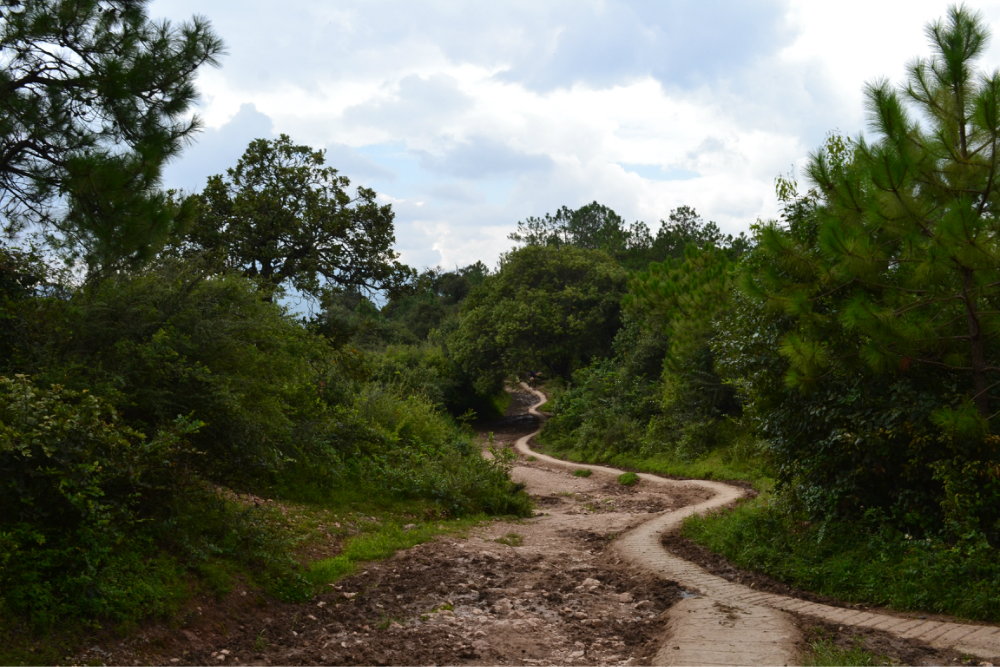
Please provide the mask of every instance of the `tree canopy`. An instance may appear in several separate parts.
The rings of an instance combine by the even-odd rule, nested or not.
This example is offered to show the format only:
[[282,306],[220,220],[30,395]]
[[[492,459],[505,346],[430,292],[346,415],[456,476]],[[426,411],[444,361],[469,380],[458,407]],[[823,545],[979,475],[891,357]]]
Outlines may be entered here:
[[[807,172],[814,187],[815,224],[796,232],[773,225],[763,228],[761,241],[773,264],[752,289],[798,320],[796,329],[785,337],[782,350],[790,364],[787,382],[808,390],[836,365],[859,363],[877,373],[905,373],[914,364],[965,374],[969,383],[969,410],[941,410],[936,419],[953,427],[972,428],[993,414],[999,367],[995,362],[1000,325],[1000,234],[998,171],[1000,167],[1000,72],[980,73],[974,65],[990,37],[981,15],[953,5],[945,20],[928,25],[927,33],[935,55],[911,62],[907,84],[896,90],[884,79],[866,86],[869,122],[876,139],[832,137],[825,148],[812,156]],[[831,348],[831,329],[844,329],[844,348]]]
[[0,215],[5,233],[16,234],[30,227],[48,232],[50,242],[66,251],[71,258],[83,256],[92,268],[145,259],[183,222],[185,211],[170,207],[159,187],[162,164],[176,156],[200,126],[200,120],[188,114],[197,96],[194,80],[199,67],[217,64],[224,45],[200,16],[178,26],[150,20],[145,10],[149,0],[26,0],[4,3],[0,25],[0,52],[4,65],[0,73]]
[[498,273],[486,277],[481,286],[473,290],[462,305],[458,329],[450,339],[449,346],[459,363],[477,379],[477,388],[484,393],[500,388],[507,377],[531,370],[542,370],[567,377],[575,369],[598,357],[607,355],[613,338],[620,325],[620,303],[626,280],[626,272],[604,252],[573,247],[529,246],[503,255]]
[[739,237],[723,234],[714,222],[705,222],[692,207],[681,206],[671,212],[667,220],[662,220],[654,236],[646,223],[639,221],[626,226],[624,219],[611,209],[595,201],[575,210],[564,206],[555,213],[519,221],[517,230],[509,235],[510,240],[529,246],[549,245],[554,246],[568,245],[607,252],[629,270],[645,270],[651,262],[660,262],[672,258],[682,258],[687,245],[703,246],[709,244],[732,250],[732,254],[738,255],[747,249],[749,241],[743,233]]
[[286,134],[275,140],[253,140],[235,167],[228,169],[227,174],[210,177],[204,191],[196,197],[200,210],[197,223],[184,242],[186,249],[213,254],[227,267],[259,280],[272,289],[287,283],[303,292],[318,296],[326,286],[371,289],[393,288],[410,275],[408,270],[396,261],[393,212],[389,204],[380,205],[373,190],[358,186],[354,198],[348,193],[349,179],[325,164],[324,151],[293,143]]

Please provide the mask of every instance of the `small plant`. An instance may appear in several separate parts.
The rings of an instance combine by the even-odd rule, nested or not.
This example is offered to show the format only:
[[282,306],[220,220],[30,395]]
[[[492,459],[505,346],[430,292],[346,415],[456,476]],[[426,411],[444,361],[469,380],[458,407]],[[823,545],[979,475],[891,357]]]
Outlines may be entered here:
[[526,461],[531,462],[536,461],[538,460],[536,456],[532,455],[527,457]]
[[264,652],[268,648],[269,644],[267,640],[264,636],[266,628],[259,633],[254,642],[253,647],[255,652],[259,653]]
[[623,486],[630,487],[636,485],[640,480],[637,474],[633,472],[627,472],[618,476],[617,480],[619,484]]
[[376,625],[376,629],[382,631],[386,630],[395,622],[399,622],[403,619],[396,619],[392,617],[388,616],[384,616]]
[[578,469],[573,472],[573,476],[578,477],[586,478],[592,475],[592,470],[588,469]]
[[515,547],[521,546],[523,543],[523,537],[517,533],[511,532],[503,537],[495,539],[494,541],[508,546]]
[[852,649],[836,646],[833,641],[826,639],[817,640],[809,643],[813,654],[806,659],[805,664],[818,667],[823,666],[861,666],[890,664],[888,657],[884,655],[877,655],[865,649],[860,638],[856,638]]

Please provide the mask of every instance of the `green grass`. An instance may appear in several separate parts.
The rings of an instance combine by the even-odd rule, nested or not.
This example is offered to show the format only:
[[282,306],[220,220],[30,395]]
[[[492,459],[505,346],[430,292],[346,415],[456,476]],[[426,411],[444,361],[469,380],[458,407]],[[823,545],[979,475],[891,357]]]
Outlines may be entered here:
[[685,521],[681,534],[724,556],[740,567],[764,573],[800,588],[851,602],[860,602],[900,609],[950,614],[962,618],[993,621],[1000,620],[1000,553],[982,540],[956,544],[914,539],[888,528],[866,523],[830,523],[824,526],[807,522],[763,495],[730,511],[702,517],[693,516]]
[[517,533],[511,532],[502,537],[496,539],[493,541],[513,547],[520,547],[523,543],[523,536]]
[[431,540],[437,535],[464,530],[487,519],[485,516],[464,518],[447,522],[447,527],[438,520],[416,526],[407,531],[398,518],[389,516],[378,522],[362,522],[364,532],[347,540],[341,553],[337,556],[316,561],[310,564],[305,576],[315,591],[323,587],[355,572],[358,564],[389,558],[397,552]]
[[592,476],[592,470],[588,469],[578,469],[573,472],[573,476],[577,477],[586,478]]
[[773,488],[773,479],[768,475],[762,462],[756,458],[740,459],[734,457],[724,448],[714,450],[701,457],[691,461],[679,460],[665,455],[642,458],[624,454],[618,454],[606,456],[589,456],[578,450],[563,450],[545,446],[535,446],[539,451],[565,460],[582,463],[597,463],[634,471],[686,478],[743,481],[751,482],[758,491],[764,492]]
[[836,646],[831,640],[817,640],[809,643],[810,650],[802,663],[808,667],[839,667],[888,665],[892,663],[887,656],[876,654],[864,649],[860,642],[856,642],[852,648],[848,649]]
[[617,477],[618,483],[623,486],[630,487],[635,485],[639,483],[640,479],[636,473],[632,472],[625,472]]

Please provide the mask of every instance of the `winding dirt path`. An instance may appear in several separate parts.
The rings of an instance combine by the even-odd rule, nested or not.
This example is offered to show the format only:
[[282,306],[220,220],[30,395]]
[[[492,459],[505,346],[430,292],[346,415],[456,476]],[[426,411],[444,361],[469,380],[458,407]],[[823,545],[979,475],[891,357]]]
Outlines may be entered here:
[[[566,462],[531,450],[529,443],[546,417],[538,412],[546,397],[526,387],[514,396],[515,408],[492,434],[498,446],[512,446],[525,457],[514,466],[512,476],[525,485],[539,509],[531,520],[494,520],[463,534],[443,535],[384,560],[370,562],[308,603],[284,603],[266,597],[241,580],[223,597],[201,596],[176,624],[153,624],[120,641],[101,642],[66,660],[68,664],[428,665],[433,664],[494,665],[663,665],[796,664],[802,657],[805,617],[842,627],[872,628],[989,660],[1000,653],[1000,628],[845,609],[763,592],[732,583],[666,551],[661,545],[663,535],[678,528],[685,517],[730,503],[744,495],[739,488],[711,481],[673,480],[640,473],[643,483],[626,489],[614,479],[621,471],[610,467]],[[958,653],[927,655],[927,650],[906,664],[956,664]],[[352,513],[338,521],[377,520]],[[592,471],[587,477],[571,474],[580,468]]]
[[[676,603],[668,612],[667,636],[652,662],[667,665],[771,665],[790,664],[796,660],[801,639],[789,612],[842,626],[880,630],[902,639],[919,641],[938,649],[955,651],[997,663],[1000,655],[1000,627],[916,618],[912,616],[868,612],[815,603],[783,595],[761,592],[710,574],[697,565],[668,553],[661,545],[664,534],[677,530],[687,516],[728,505],[745,495],[741,489],[717,482],[693,480],[678,481],[641,473],[639,477],[645,482],[674,490],[681,488],[704,490],[712,494],[707,500],[662,513],[632,529],[615,542],[615,548],[623,560],[701,594]],[[517,440],[516,448],[522,453],[550,465],[589,469],[600,475],[619,475],[622,471],[604,466],[567,462],[532,451],[527,443],[541,430]],[[547,417],[536,410],[548,400],[542,393],[521,385],[540,399],[528,412],[542,420]]]

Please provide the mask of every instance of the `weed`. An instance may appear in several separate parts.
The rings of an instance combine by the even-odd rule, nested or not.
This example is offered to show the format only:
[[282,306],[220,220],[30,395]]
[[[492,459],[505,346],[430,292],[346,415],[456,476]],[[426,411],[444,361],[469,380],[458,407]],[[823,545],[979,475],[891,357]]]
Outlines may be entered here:
[[531,462],[536,461],[538,460],[536,456],[532,455],[531,455],[526,458],[526,461]]
[[520,547],[523,543],[523,538],[519,533],[510,532],[503,537],[494,539],[494,542],[504,544],[513,547]]
[[617,480],[619,484],[623,486],[630,487],[635,485],[639,483],[640,479],[636,473],[632,472],[626,472],[618,476]]
[[[400,525],[399,520],[390,516],[379,522],[365,522],[357,524],[357,528],[365,531],[347,541],[339,555],[312,563],[305,576],[315,591],[322,586],[336,581],[354,572],[358,563],[384,559],[390,557],[399,550],[409,548],[428,541],[438,534],[455,529],[455,524],[449,529],[439,524],[425,524],[406,530]],[[471,517],[455,523],[463,525],[471,525],[486,517]]]
[[585,478],[589,477],[593,474],[591,469],[578,469],[573,472],[573,476]]
[[864,649],[860,638],[855,638],[853,647],[849,649],[836,646],[831,640],[822,639],[814,641],[809,644],[811,652],[803,663],[808,666],[815,667],[870,666],[891,664],[889,658],[883,655],[878,655]]
[[253,647],[255,652],[260,653],[265,651],[268,647],[269,643],[265,637],[266,627],[258,634],[254,641]]
[[382,631],[387,630],[393,623],[397,623],[401,624],[405,623],[404,619],[391,617],[389,616],[384,616],[375,626],[376,629]]
[[994,621],[1000,619],[1000,601],[995,594],[1000,568],[995,549],[982,540],[969,539],[964,542],[950,544],[933,540],[917,540],[871,520],[844,522],[829,521],[822,525],[807,521],[765,494],[728,512],[686,519],[682,531],[683,535],[731,560],[738,566],[761,572],[800,588],[850,602],[862,602],[899,609],[951,614],[966,618]]

